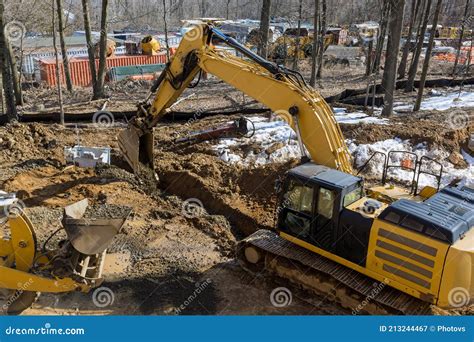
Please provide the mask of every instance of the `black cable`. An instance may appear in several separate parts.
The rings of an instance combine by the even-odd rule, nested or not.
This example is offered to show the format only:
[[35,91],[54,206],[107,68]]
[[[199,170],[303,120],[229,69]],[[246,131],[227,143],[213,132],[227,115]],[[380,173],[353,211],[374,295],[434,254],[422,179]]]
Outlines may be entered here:
[[202,72],[202,68],[201,70],[200,68],[197,81],[194,83],[190,83],[188,86],[188,88],[193,88],[197,87],[201,79]]
[[43,244],[42,247],[42,251],[45,252],[47,251],[46,248],[47,243],[60,231],[64,228],[62,227],[59,228],[50,235]]

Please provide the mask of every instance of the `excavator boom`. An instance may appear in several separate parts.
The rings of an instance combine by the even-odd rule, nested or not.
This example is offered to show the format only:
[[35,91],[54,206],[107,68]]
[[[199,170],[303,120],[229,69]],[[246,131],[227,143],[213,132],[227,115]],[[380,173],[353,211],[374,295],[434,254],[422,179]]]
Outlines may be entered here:
[[[149,99],[141,104],[137,116],[127,130],[119,134],[119,145],[126,159],[135,172],[139,172],[140,166],[153,168],[153,144],[152,129],[193,80],[199,72],[205,72],[215,76],[263,104],[286,121],[297,134],[303,156],[308,152],[311,159],[318,164],[350,173],[352,172],[350,157],[340,129],[329,106],[315,90],[307,85],[299,73],[274,64],[260,57],[235,40],[208,24],[204,23],[187,32],[171,61],[152,87],[151,94],[156,93],[153,103],[148,103]],[[211,36],[216,36],[226,44],[234,48],[246,58],[237,57],[217,49],[210,44]]]

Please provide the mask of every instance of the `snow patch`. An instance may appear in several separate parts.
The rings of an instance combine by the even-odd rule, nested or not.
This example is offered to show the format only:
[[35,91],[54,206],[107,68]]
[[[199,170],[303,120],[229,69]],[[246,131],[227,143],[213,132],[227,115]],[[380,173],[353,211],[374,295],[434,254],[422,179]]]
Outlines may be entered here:
[[[433,149],[429,150],[426,143],[422,143],[414,145],[408,140],[403,140],[396,138],[377,142],[373,144],[364,144],[358,145],[353,142],[349,141],[348,146],[351,153],[355,161],[356,167],[360,167],[372,156],[374,152],[380,152],[387,153],[391,151],[405,151],[414,153],[419,157],[426,156],[440,162],[443,166],[443,175],[441,181],[441,186],[445,186],[455,179],[459,178],[464,179],[467,184],[474,184],[474,164],[472,159],[468,160],[463,152],[463,156],[469,164],[469,167],[465,169],[457,169],[450,163],[446,160],[449,156],[449,152],[439,149]],[[363,173],[382,178],[383,166],[383,157],[374,157],[373,163],[371,161]],[[411,182],[413,178],[413,173],[397,168],[389,169],[389,177],[407,182]],[[434,177],[424,174],[420,174],[419,186],[432,185],[436,185],[436,181]],[[400,165],[402,159],[407,157],[400,153],[394,153],[389,163],[393,165]],[[423,170],[429,171],[435,174],[439,172],[439,165],[432,163],[426,163]]]
[[[270,163],[283,163],[301,156],[295,133],[283,120],[272,120],[266,117],[250,117],[255,126],[255,134],[251,137],[221,139],[213,148],[221,159],[228,163],[246,166],[259,166]],[[358,145],[348,139],[346,142],[350,152],[354,158],[356,167],[361,167],[376,151],[386,153],[390,151],[404,151],[413,152],[419,157],[426,156],[440,162],[443,166],[442,186],[446,185],[456,178],[464,178],[468,184],[474,183],[474,158],[465,152],[461,151],[464,158],[470,166],[465,169],[456,169],[447,159],[450,153],[441,149],[429,149],[427,143],[413,144],[408,140],[396,138],[377,142],[373,144],[362,144]],[[383,158],[376,157],[363,172],[372,176],[381,178],[383,170]],[[414,174],[400,169],[391,169],[388,176],[404,181],[411,182]],[[421,173],[420,180],[420,186],[436,184],[435,178]],[[391,164],[400,165],[403,155],[399,153],[392,155]],[[438,168],[437,164],[426,163],[425,165],[429,171],[435,173]],[[336,115],[346,111],[335,108]]]
[[384,118],[381,118],[377,116],[370,116],[365,113],[361,111],[352,112],[348,112],[346,108],[337,108],[333,108],[335,116],[337,122],[347,124],[357,124],[361,123],[366,124],[376,124],[385,125],[388,123],[388,119]]
[[[447,110],[451,108],[459,108],[474,107],[474,92],[470,91],[455,91],[446,93],[441,96],[437,94],[434,96],[429,96],[424,98],[419,109],[424,110],[436,110],[440,111]],[[393,109],[395,112],[399,111],[403,111],[412,110],[414,105],[410,104],[405,104],[398,102],[396,102]]]
[[[226,162],[233,163],[238,163],[247,166],[253,165],[257,166],[269,163],[282,163],[295,158],[300,158],[300,150],[297,142],[295,133],[287,123],[279,119],[274,120],[264,117],[252,117],[248,119],[253,122],[255,128],[255,132],[253,136],[249,138],[230,138],[222,139],[214,147],[219,157]],[[242,150],[244,146],[252,146],[251,151],[244,155]],[[249,125],[249,132],[253,129],[252,125]]]

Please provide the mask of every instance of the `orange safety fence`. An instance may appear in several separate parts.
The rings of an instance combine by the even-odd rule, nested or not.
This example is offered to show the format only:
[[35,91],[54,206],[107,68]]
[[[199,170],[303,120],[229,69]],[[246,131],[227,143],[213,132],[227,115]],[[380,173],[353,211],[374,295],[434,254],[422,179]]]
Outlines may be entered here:
[[[107,69],[114,67],[125,66],[155,64],[163,64],[167,62],[167,58],[166,53],[162,53],[152,56],[139,55],[117,56],[107,58],[106,63]],[[86,87],[91,85],[92,81],[89,64],[89,60],[86,56],[85,58],[72,58],[69,62],[69,68],[73,85],[78,86]],[[55,59],[39,60],[41,80],[52,86],[56,86],[56,66]],[[64,68],[62,63],[60,63],[60,79],[62,84],[65,84]],[[98,69],[99,59],[95,59],[96,69]],[[175,51],[170,51],[171,55]]]

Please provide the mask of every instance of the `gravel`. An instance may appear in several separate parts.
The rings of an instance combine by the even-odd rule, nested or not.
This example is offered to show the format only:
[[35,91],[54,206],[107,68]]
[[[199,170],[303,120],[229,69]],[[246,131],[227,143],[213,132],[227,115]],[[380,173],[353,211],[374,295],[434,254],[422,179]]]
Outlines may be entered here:
[[122,206],[111,204],[97,204],[95,205],[89,206],[84,214],[83,219],[116,219],[125,218],[130,214],[131,208],[126,206]]

